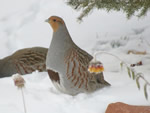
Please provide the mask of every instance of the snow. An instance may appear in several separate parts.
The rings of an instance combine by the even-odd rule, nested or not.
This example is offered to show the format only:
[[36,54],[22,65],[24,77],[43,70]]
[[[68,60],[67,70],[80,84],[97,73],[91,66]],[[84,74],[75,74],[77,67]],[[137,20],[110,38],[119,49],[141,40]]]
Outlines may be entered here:
[[[149,12],[145,18],[140,19],[133,17],[129,20],[127,20],[125,15],[120,12],[113,12],[100,11],[94,10],[92,14],[87,17],[85,17],[83,22],[79,23],[76,19],[80,12],[75,11],[70,7],[65,4],[64,1],[58,0],[22,0],[24,1],[17,0],[13,0],[13,2],[9,0],[0,0],[0,47],[1,54],[0,55],[0,59],[11,54],[15,51],[22,48],[37,46],[47,47],[48,49],[51,40],[52,34],[52,29],[44,20],[53,15],[61,16],[65,21],[71,35],[75,43],[87,51],[92,54],[97,51],[104,51],[112,53],[116,55],[124,61],[130,64],[135,63],[142,61],[143,65],[134,68],[138,72],[142,72],[147,80],[150,81],[150,37],[150,26],[149,22],[150,14]],[[112,86],[95,92],[91,94],[80,94],[76,96],[72,96],[64,94],[56,90],[56,89],[51,82],[46,72],[38,73],[40,72],[34,72],[30,74],[24,76],[26,83],[24,90],[25,98],[27,109],[27,113],[51,113],[104,113],[106,108],[109,103],[116,102],[124,102],[129,104],[140,105],[149,105],[149,100],[147,101],[144,96],[143,89],[139,90],[136,85],[135,81],[129,78],[126,69],[121,70],[120,66],[120,62],[115,57],[104,54],[98,56],[98,60],[102,61],[105,69],[104,74],[105,78]],[[21,94],[21,91],[15,86],[11,77],[6,78],[0,78],[0,113],[23,113],[23,106]],[[145,55],[141,55],[127,54],[128,50],[146,51],[149,54]],[[141,79],[141,87],[144,83]],[[148,87],[148,91],[150,90]]]

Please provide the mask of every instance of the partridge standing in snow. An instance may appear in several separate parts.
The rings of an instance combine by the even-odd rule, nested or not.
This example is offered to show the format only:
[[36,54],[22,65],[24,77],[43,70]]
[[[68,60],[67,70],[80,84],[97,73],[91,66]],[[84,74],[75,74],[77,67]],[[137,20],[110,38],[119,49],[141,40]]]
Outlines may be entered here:
[[20,50],[19,50],[10,56],[6,57],[5,58],[0,60],[0,78],[4,77],[8,77],[13,75],[14,74],[18,73],[22,75],[28,74],[33,72],[33,71],[37,70],[41,72],[42,71],[46,71],[46,64],[45,66],[47,51],[49,50],[46,48],[38,47],[34,47],[32,48],[28,48]]
[[90,61],[91,61],[93,57],[83,50],[78,47],[73,41],[71,38],[64,22],[61,18],[56,16],[52,16],[46,20],[51,26],[53,30],[53,35],[52,39],[48,52],[46,60],[46,67],[50,78],[54,84],[57,89],[64,93],[72,95],[75,95],[79,93],[86,92],[92,92],[98,89],[102,88],[106,86],[110,86],[110,84],[104,80],[103,74],[102,72],[98,74],[88,72],[88,65]]

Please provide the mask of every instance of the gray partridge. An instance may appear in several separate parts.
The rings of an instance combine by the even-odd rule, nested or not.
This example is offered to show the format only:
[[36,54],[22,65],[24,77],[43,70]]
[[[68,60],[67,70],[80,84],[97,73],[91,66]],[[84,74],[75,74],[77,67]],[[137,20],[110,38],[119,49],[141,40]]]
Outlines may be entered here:
[[83,50],[78,47],[73,41],[68,31],[64,21],[60,17],[54,16],[52,16],[46,20],[51,26],[53,30],[53,34],[52,39],[48,52],[46,60],[46,66],[49,76],[53,83],[56,88],[62,92],[67,94],[74,95],[85,92],[85,93],[89,93],[106,86],[110,86],[110,84],[106,81],[104,79],[103,74],[102,72],[98,74],[90,73],[88,71],[88,65],[90,61],[91,61],[93,57]]
[[4,77],[8,77],[13,75],[14,74],[18,73],[22,75],[28,74],[31,73],[36,70],[41,71],[46,71],[46,64],[45,66],[47,51],[49,50],[46,48],[38,47],[34,47],[32,48],[28,48],[19,50],[13,54],[0,60],[0,78]]

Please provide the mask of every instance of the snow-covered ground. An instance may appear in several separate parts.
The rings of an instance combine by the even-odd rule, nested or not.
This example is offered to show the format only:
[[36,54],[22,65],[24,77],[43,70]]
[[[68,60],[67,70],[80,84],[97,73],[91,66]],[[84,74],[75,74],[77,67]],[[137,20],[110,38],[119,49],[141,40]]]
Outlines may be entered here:
[[[75,43],[85,50],[92,54],[96,51],[104,51],[112,53],[116,55],[129,64],[136,63],[142,60],[143,64],[142,66],[135,67],[136,72],[142,72],[147,80],[150,81],[150,22],[149,24],[150,13],[148,13],[146,17],[140,19],[133,17],[129,20],[127,20],[125,14],[118,12],[113,12],[108,13],[104,11],[100,11],[94,10],[92,14],[87,17],[85,17],[82,23],[77,22],[76,18],[81,13],[75,11],[70,7],[66,5],[63,1],[59,0],[13,0],[14,1],[6,0],[0,0],[0,52],[1,50],[0,59],[11,54],[15,51],[22,48],[37,46],[42,46],[48,48],[51,40],[52,32],[51,27],[43,21],[52,15],[56,15],[62,17],[65,21],[72,37]],[[143,92],[143,88],[139,91],[136,85],[135,81],[129,78],[125,68],[121,72],[120,66],[120,62],[112,56],[102,54],[98,56],[98,59],[102,61],[104,65],[105,69],[104,73],[105,79],[111,83],[111,87],[100,90],[91,94],[80,94],[76,96],[71,96],[58,92],[50,81],[48,76],[46,72],[41,73],[35,72],[31,74],[24,76],[26,83],[24,90],[27,108],[27,113],[71,113],[104,113],[106,108],[108,104],[114,102],[118,102],[118,101],[136,105],[149,105],[150,101],[145,99]],[[0,113],[23,113],[23,106],[22,102],[21,91],[17,89],[14,85],[12,78],[10,77],[6,78],[0,79]],[[127,54],[128,50],[146,51],[148,55],[141,55]],[[141,86],[143,86],[143,81],[141,81]],[[148,88],[149,93],[150,95],[150,88]]]

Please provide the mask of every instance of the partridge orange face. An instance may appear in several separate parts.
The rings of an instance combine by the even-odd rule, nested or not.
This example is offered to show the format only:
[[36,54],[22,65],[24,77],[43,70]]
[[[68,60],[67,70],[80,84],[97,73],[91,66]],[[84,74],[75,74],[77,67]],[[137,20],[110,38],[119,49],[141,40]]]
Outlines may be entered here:
[[64,24],[64,22],[60,17],[54,16],[52,16],[45,21],[48,22],[51,26],[54,32],[56,32],[58,30],[59,26]]

